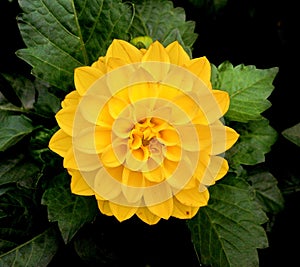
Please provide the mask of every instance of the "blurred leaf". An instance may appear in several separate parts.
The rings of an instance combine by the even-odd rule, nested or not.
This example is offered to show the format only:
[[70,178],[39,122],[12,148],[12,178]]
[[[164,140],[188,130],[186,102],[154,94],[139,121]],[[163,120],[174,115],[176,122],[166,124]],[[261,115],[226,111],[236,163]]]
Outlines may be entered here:
[[277,139],[277,132],[269,125],[269,121],[265,118],[256,121],[252,121],[246,124],[244,123],[231,123],[230,126],[236,130],[240,135],[240,136],[237,142],[231,149],[226,152],[226,157],[229,161],[229,165],[233,168],[238,168],[240,164],[249,165],[253,165],[264,162],[266,153],[270,152],[272,146]]
[[36,82],[37,96],[37,100],[35,104],[34,105],[35,111],[39,114],[48,117],[53,117],[57,111],[61,108],[60,103],[61,103],[60,99],[50,92],[50,90],[49,86],[44,83],[40,82]]
[[0,266],[6,267],[19,266],[33,266],[46,267],[50,262],[53,257],[57,251],[59,246],[59,236],[55,227],[52,227],[47,230],[39,235],[19,246],[1,255],[0,256]]
[[259,203],[262,207],[265,212],[270,212],[275,214],[279,212],[283,209],[284,205],[284,199],[277,185],[277,183],[278,183],[276,179],[271,173],[267,172],[260,172],[255,174],[248,177],[247,180],[252,183],[251,184],[256,193],[256,197]]
[[68,243],[85,223],[90,222],[93,220],[98,211],[95,198],[87,196],[79,196],[71,193],[69,186],[70,178],[65,175],[61,175],[56,178],[56,182],[54,186],[47,189],[43,195],[42,200],[42,204],[47,205],[48,213],[48,219],[52,222],[57,221],[60,230],[65,243]]
[[0,122],[11,112],[22,112],[22,109],[19,107],[15,105],[8,101],[4,95],[0,92]]
[[201,208],[196,216],[187,222],[192,234],[192,239],[196,250],[202,263],[214,267],[222,267],[259,266],[257,248],[266,248],[268,244],[266,233],[261,225],[268,220],[265,214],[260,208],[255,200],[255,196],[249,185],[245,180],[237,178],[230,174],[209,189],[211,194],[209,204],[205,207]]
[[17,116],[18,115],[14,115],[8,116],[8,115],[1,119],[0,124],[0,151],[4,151],[10,147],[14,145],[24,138],[26,136],[32,132],[34,128],[32,124],[31,120],[23,115]]
[[36,180],[36,178],[39,174],[39,168],[32,162],[25,158],[26,157],[22,154],[17,155],[19,156],[8,157],[0,161],[0,186],[10,183],[22,182],[24,186],[24,184],[27,180],[34,181]]
[[2,73],[2,74],[7,81],[8,81],[15,93],[19,99],[24,109],[31,109],[33,108],[33,104],[35,101],[35,90],[33,82],[19,74],[15,75]]
[[246,66],[242,64],[235,67],[229,62],[224,62],[217,68],[212,64],[212,80],[213,88],[223,90],[228,92],[230,96],[230,106],[228,112],[224,115],[228,120],[240,122],[248,122],[251,120],[261,120],[261,113],[270,107],[271,103],[267,99],[273,91],[274,87],[272,84],[275,77],[278,72],[278,68],[276,67],[268,69],[257,69],[254,65]]
[[18,19],[19,28],[24,42],[27,48],[18,50],[17,55],[33,67],[32,71],[33,75],[64,91],[69,91],[73,86],[73,74],[74,68],[84,65],[89,65],[98,59],[98,57],[105,54],[107,48],[114,38],[126,39],[126,35],[132,16],[132,11],[129,6],[118,0],[93,0],[89,1],[73,0],[62,0],[58,1],[48,0],[39,0],[35,1],[27,0],[19,0],[19,4],[23,12]]
[[300,123],[297,124],[289,128],[282,131],[282,135],[288,140],[300,147]]
[[207,10],[209,5],[210,5],[214,8],[213,9],[217,11],[227,5],[228,0],[190,0],[188,1],[197,7],[205,7]]
[[175,8],[174,9],[172,1],[158,0],[153,0],[149,1],[143,0],[145,1],[139,1],[135,5],[135,16],[129,32],[132,38],[140,36],[150,36],[154,41],[158,40],[165,46],[174,41],[178,40],[188,53],[191,55],[191,49],[198,35],[194,32],[195,26],[195,22],[191,21],[186,21],[186,18],[184,9],[179,7]]

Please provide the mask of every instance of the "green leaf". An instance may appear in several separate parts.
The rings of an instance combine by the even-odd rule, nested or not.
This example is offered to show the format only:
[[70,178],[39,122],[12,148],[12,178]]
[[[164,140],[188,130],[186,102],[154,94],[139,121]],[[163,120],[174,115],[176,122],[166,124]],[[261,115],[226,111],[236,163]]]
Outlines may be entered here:
[[197,215],[192,219],[186,222],[191,231],[192,238],[196,251],[203,264],[215,267],[222,267],[259,266],[257,248],[266,248],[268,244],[266,233],[261,225],[268,220],[265,214],[260,208],[255,200],[255,196],[248,183],[243,179],[237,178],[230,174],[209,189],[211,196],[208,205],[200,209]]
[[33,67],[32,73],[36,76],[56,87],[68,92],[73,86],[73,72],[76,67],[83,65],[89,65],[100,57],[105,54],[107,48],[114,38],[125,39],[127,31],[131,21],[132,11],[130,7],[118,0],[93,0],[89,1],[73,0],[61,0],[57,1],[49,0],[39,0],[35,1],[27,0],[18,0],[23,12],[18,19],[18,23],[21,35],[27,48],[23,49],[17,51],[17,55]]
[[191,21],[186,21],[186,17],[184,9],[179,7],[174,8],[172,1],[158,0],[147,1],[145,0],[135,4],[135,14],[132,25],[129,31],[132,38],[140,36],[149,36],[154,40],[158,40],[165,46],[176,40],[180,42],[180,43],[191,56],[191,52],[192,46],[197,38],[198,34],[194,33],[195,26],[195,22]]
[[278,183],[276,179],[271,173],[267,172],[258,172],[258,173],[248,176],[247,179],[251,184],[253,189],[254,189],[256,194],[256,198],[261,206],[265,212],[277,213],[281,211],[283,209],[284,205],[284,199],[277,185],[277,183]]
[[46,267],[50,262],[53,257],[57,251],[59,246],[59,236],[55,227],[51,227],[44,232],[40,234],[23,244],[1,255],[0,256],[0,266],[7,267],[14,267],[33,266]]
[[9,115],[3,117],[0,122],[0,151],[4,151],[10,147],[14,145],[24,138],[26,136],[32,132],[34,128],[30,119],[23,115],[18,116],[16,115],[7,116]]
[[288,140],[300,147],[300,123],[297,124],[289,128],[282,131],[282,135]]
[[35,111],[40,115],[48,117],[53,117],[56,112],[61,108],[61,103],[60,99],[50,92],[51,88],[47,85],[43,83],[38,83],[37,81],[36,85],[37,95],[37,100],[34,106]]
[[14,91],[21,103],[23,108],[26,109],[31,109],[33,108],[33,104],[35,101],[35,90],[33,82],[19,74],[15,75],[2,73],[3,77],[8,81]]
[[57,221],[60,230],[65,243],[68,243],[85,223],[92,221],[97,213],[97,208],[96,201],[94,197],[84,196],[79,196],[71,193],[67,179],[71,179],[63,174],[57,177],[56,178],[57,182],[54,186],[47,189],[43,195],[42,200],[42,205],[47,205],[48,213],[48,219],[52,222]]
[[242,64],[235,67],[229,62],[223,62],[217,69],[214,65],[212,68],[213,73],[212,76],[212,80],[213,88],[223,90],[228,92],[230,96],[230,106],[228,111],[225,115],[225,118],[232,121],[243,122],[248,122],[251,120],[261,120],[261,113],[270,107],[271,103],[267,99],[273,91],[274,87],[272,83],[275,77],[278,72],[278,68],[276,67],[268,69],[257,69],[254,65],[246,66]]
[[0,122],[10,113],[17,112],[21,112],[23,111],[22,108],[19,107],[14,104],[13,104],[7,100],[5,96],[0,92]]
[[231,149],[226,152],[226,157],[229,161],[229,164],[233,169],[238,168],[239,164],[249,165],[253,165],[264,162],[266,153],[270,152],[272,146],[277,139],[278,133],[269,125],[269,121],[264,118],[257,121],[252,121],[246,124],[244,123],[231,123],[230,127],[234,128],[240,135],[240,136],[237,142]]
[[26,160],[24,155],[20,154],[18,156],[10,157],[8,157],[0,162],[0,186],[11,183],[16,183],[18,182],[23,183],[27,180],[35,181],[37,176],[39,175],[39,169],[35,164],[28,160]]

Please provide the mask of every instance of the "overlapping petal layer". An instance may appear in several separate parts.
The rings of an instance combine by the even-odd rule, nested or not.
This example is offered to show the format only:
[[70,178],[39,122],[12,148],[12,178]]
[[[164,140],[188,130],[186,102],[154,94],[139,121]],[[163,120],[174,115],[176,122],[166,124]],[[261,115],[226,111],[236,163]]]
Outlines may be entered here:
[[75,70],[75,84],[76,90],[68,94],[62,103],[62,109],[57,113],[56,117],[60,130],[56,132],[50,140],[49,148],[64,158],[64,166],[72,176],[71,189],[73,193],[81,195],[95,195],[99,209],[104,215],[115,216],[120,222],[135,215],[148,224],[156,224],[161,218],[166,219],[172,216],[183,219],[193,218],[200,207],[207,205],[209,197],[208,187],[227,173],[229,164],[221,155],[237,141],[239,135],[220,121],[229,108],[229,97],[226,92],[212,89],[210,81],[210,64],[206,57],[191,59],[178,42],[173,42],[165,48],[157,41],[151,44],[147,50],[140,50],[123,40],[114,40],[104,56],[90,66],[81,67]]

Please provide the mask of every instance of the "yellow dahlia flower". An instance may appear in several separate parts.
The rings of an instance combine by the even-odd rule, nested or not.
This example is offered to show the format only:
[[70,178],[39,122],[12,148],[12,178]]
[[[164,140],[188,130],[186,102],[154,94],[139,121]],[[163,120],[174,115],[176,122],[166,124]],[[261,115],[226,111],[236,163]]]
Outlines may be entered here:
[[238,140],[238,134],[232,129],[224,125],[221,121],[229,106],[229,97],[226,92],[212,89],[210,78],[211,71],[209,61],[204,57],[191,59],[177,41],[165,47],[156,40],[146,49],[139,49],[124,40],[114,40],[109,47],[105,56],[100,58],[90,66],[75,68],[75,90],[68,94],[61,103],[62,109],[55,115],[60,129],[51,137],[49,148],[64,158],[63,164],[71,176],[71,192],[80,195],[95,195],[100,210],[103,214],[115,216],[119,221],[123,221],[135,215],[148,224],[156,224],[161,218],[167,219],[171,216],[183,219],[192,218],[202,206],[207,205],[209,197],[208,187],[224,176],[228,170],[228,163],[221,155]]

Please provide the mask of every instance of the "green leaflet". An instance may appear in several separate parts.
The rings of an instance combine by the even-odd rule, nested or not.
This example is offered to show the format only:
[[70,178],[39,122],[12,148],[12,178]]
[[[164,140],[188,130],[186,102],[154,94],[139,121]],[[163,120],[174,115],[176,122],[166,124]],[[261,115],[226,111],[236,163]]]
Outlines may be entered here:
[[282,195],[277,185],[277,181],[275,177],[271,173],[264,171],[262,171],[257,173],[249,175],[247,179],[251,184],[253,189],[254,189],[256,194],[256,198],[258,202],[265,212],[276,214],[282,210],[284,206],[284,200]]
[[57,221],[60,230],[63,238],[64,242],[67,243],[72,239],[77,232],[84,224],[93,220],[98,211],[95,198],[87,196],[79,196],[72,194],[68,188],[69,187],[70,179],[64,172],[62,174],[54,178],[55,184],[46,190],[42,198],[42,204],[47,206],[48,214],[48,219],[52,222]]
[[266,234],[261,224],[267,222],[267,217],[255,200],[255,196],[248,183],[243,180],[232,175],[228,175],[217,184],[210,188],[211,197],[208,206],[201,208],[196,216],[187,222],[188,226],[191,230],[192,238],[197,253],[202,263],[214,267],[222,267],[259,266],[258,259],[257,248],[264,248],[268,246],[268,242]]
[[4,118],[1,119],[0,124],[0,151],[4,151],[17,143],[33,131],[34,127],[32,125],[32,121],[28,118],[23,115],[17,116],[19,115],[4,115]]
[[223,62],[217,69],[213,64],[212,69],[212,82],[213,88],[223,90],[228,92],[230,96],[230,106],[228,111],[225,115],[225,118],[231,121],[244,122],[248,122],[251,120],[261,120],[261,113],[270,107],[271,103],[267,99],[273,91],[274,87],[272,84],[275,77],[278,72],[278,68],[276,67],[268,69],[258,69],[253,65],[246,66],[242,64],[235,67],[229,62]]
[[299,147],[300,147],[300,123],[297,123],[297,124],[293,126],[282,131],[282,134],[285,138]]
[[229,161],[230,167],[234,169],[238,167],[240,164],[249,165],[253,165],[264,162],[266,153],[270,152],[272,146],[277,139],[278,134],[269,124],[268,120],[264,118],[260,119],[262,120],[252,121],[246,124],[244,123],[231,123],[230,127],[234,128],[240,135],[239,139],[235,145],[228,151],[226,153],[226,157]]
[[121,38],[125,39],[132,15],[132,11],[129,6],[121,3],[121,1],[106,0],[76,1],[63,0],[55,1],[50,0],[42,1],[19,0],[19,4],[23,11],[18,19],[20,31],[24,42],[27,48],[23,49],[17,51],[17,55],[33,67],[32,74],[67,92],[73,85],[73,74],[74,68],[84,65],[89,65],[105,53],[108,46],[114,38]]
[[59,247],[59,237],[58,232],[56,228],[52,226],[47,230],[21,245],[1,255],[0,256],[0,266],[6,267],[29,266],[47,266],[55,254]]
[[172,1],[156,0],[143,0],[134,5],[135,9],[135,14],[133,22],[129,32],[132,38],[140,36],[150,36],[154,40],[158,40],[165,46],[176,40],[180,43],[191,56],[192,45],[193,45],[198,35],[194,33],[195,25],[194,21],[186,21],[185,13],[184,9],[178,7],[174,9]]

